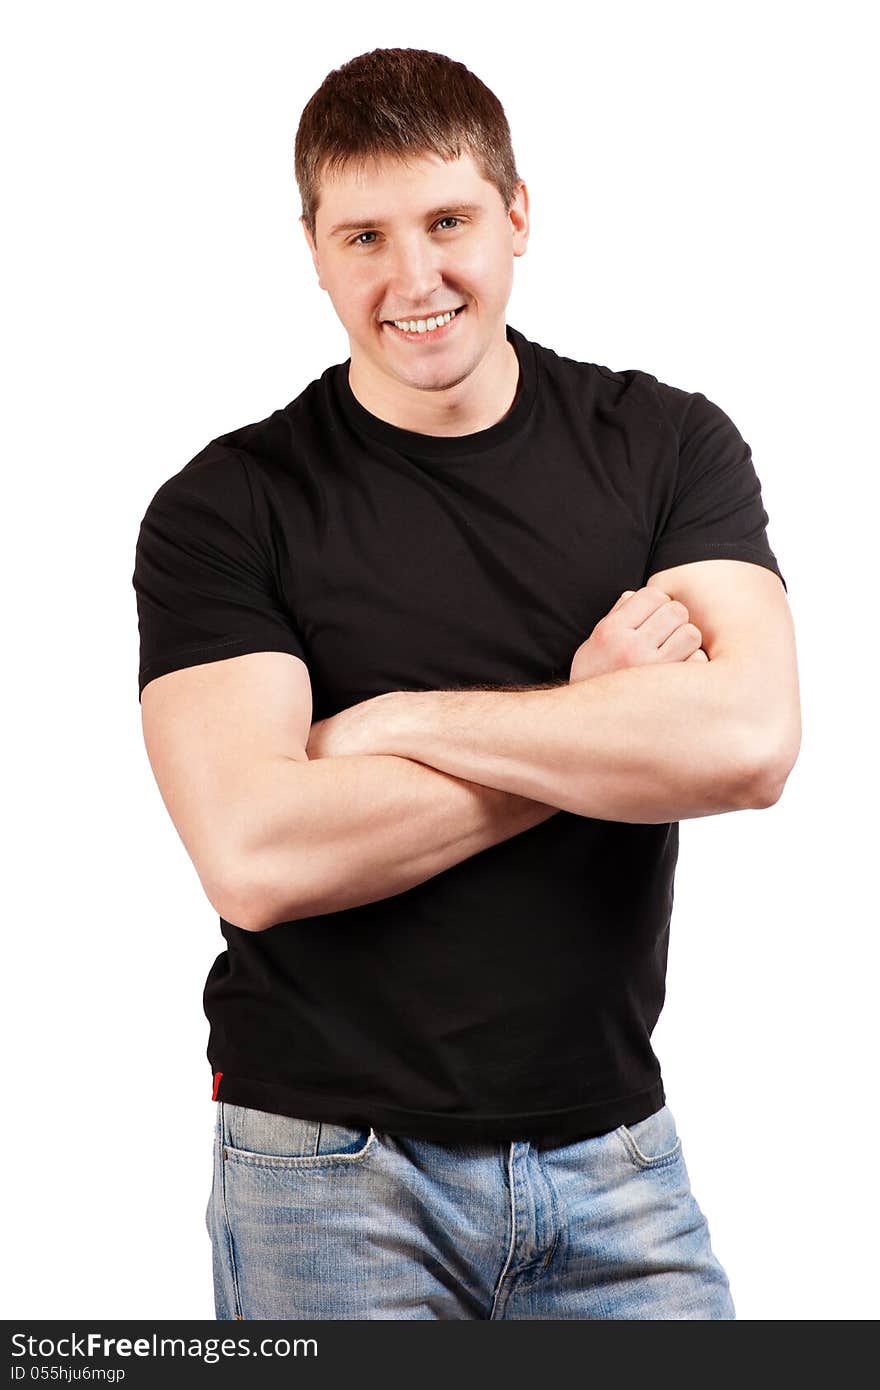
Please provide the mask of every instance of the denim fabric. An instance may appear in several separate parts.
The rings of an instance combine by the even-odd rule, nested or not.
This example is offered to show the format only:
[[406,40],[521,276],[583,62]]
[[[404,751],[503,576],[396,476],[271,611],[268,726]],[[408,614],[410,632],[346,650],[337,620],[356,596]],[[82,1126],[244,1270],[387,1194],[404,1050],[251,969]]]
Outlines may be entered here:
[[681,1142],[668,1104],[648,1118],[595,1137],[551,1147],[537,1141],[440,1143],[289,1117],[218,1101],[212,1190],[205,1218],[212,1243],[216,1318],[221,1319],[389,1319],[735,1319],[728,1279],[712,1250],[707,1222],[691,1191]]

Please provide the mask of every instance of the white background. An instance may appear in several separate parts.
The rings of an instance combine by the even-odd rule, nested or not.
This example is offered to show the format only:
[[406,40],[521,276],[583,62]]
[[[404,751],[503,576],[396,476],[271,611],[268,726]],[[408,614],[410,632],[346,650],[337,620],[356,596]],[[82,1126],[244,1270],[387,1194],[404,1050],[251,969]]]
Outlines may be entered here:
[[653,1038],[692,1177],[742,1320],[867,1319],[879,1313],[872,1291],[876,1234],[877,772],[877,225],[870,210],[878,128],[869,5],[649,3],[515,6],[445,2],[433,18],[409,4],[101,3],[23,5],[5,24],[2,65],[5,194],[4,487],[6,813],[3,1105],[5,1317],[27,1318],[213,1318],[210,1249],[205,1223],[214,1118],[201,991],[223,937],[155,786],[143,744],[137,690],[138,638],[131,576],[137,527],[152,493],[214,436],[272,413],[348,352],[346,336],[316,278],[299,223],[292,148],[300,111],[330,69],[375,46],[434,48],[466,63],[503,101],[531,201],[532,233],[508,309],[508,322],[559,353],[618,369],[637,367],[719,403],[750,443],[797,629],[803,716],[803,749],[782,798],[772,809],[682,822],[666,1008]]

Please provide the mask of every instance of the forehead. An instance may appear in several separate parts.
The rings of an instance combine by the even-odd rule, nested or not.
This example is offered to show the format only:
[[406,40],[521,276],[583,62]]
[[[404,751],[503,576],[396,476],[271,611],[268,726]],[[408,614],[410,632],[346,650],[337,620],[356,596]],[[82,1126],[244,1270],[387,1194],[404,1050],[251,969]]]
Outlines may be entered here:
[[390,156],[352,162],[340,169],[321,172],[318,216],[323,230],[329,234],[338,223],[372,225],[392,220],[401,215],[415,216],[436,205],[465,200],[488,207],[493,196],[500,199],[495,186],[483,178],[469,152],[449,161],[432,152],[404,159]]

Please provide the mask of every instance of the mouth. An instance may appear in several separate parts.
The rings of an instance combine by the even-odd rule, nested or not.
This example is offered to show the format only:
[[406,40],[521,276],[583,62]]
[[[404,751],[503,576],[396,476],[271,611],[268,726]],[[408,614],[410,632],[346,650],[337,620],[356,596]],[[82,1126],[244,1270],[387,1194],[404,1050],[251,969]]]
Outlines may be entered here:
[[[415,326],[402,329],[392,320],[383,321],[382,328],[397,339],[422,344],[437,342],[446,338],[454,331],[458,321],[466,311],[467,305],[461,305],[451,311],[452,317],[447,321],[438,322],[432,318],[417,320],[399,320]],[[431,328],[427,326],[433,322],[435,326]]]

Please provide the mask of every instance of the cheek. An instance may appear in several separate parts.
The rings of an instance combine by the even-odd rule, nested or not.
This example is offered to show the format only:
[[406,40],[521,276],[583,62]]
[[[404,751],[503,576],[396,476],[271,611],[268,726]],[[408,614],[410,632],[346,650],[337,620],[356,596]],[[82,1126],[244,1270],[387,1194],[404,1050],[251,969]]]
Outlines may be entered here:
[[387,303],[387,290],[386,281],[377,267],[363,267],[360,274],[352,279],[348,288],[348,308],[351,315],[361,320],[374,319],[376,315]]
[[337,284],[331,297],[336,314],[348,334],[355,339],[366,341],[374,332],[376,315],[381,307],[381,296],[371,292],[365,293],[365,285],[360,283],[347,289]]
[[374,278],[363,267],[358,275],[337,272],[331,277],[324,281],[330,298],[341,320],[347,323],[355,323],[363,314],[375,308]]
[[484,298],[493,298],[493,293],[501,293],[508,285],[513,267],[508,265],[509,248],[502,244],[488,245],[484,244],[475,248],[458,264],[457,270],[466,286],[471,286],[476,293]]

